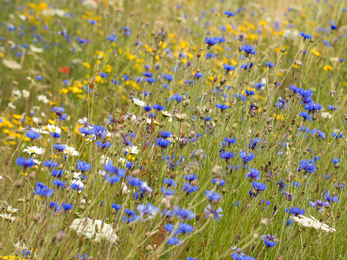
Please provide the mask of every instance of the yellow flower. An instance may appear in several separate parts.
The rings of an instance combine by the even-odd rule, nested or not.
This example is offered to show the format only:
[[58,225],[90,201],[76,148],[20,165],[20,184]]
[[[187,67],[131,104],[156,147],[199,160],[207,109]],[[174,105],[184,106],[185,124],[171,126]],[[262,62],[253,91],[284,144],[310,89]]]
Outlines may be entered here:
[[105,71],[108,73],[112,71],[112,67],[111,66],[107,64],[105,67]]
[[86,62],[84,62],[83,65],[88,68],[90,68],[90,64]]
[[333,67],[329,65],[325,65],[323,68],[324,71],[329,71],[333,69]]
[[310,51],[316,56],[320,56],[320,53],[317,51],[313,49]]
[[68,89],[64,88],[60,90],[60,94],[66,94],[70,91]]

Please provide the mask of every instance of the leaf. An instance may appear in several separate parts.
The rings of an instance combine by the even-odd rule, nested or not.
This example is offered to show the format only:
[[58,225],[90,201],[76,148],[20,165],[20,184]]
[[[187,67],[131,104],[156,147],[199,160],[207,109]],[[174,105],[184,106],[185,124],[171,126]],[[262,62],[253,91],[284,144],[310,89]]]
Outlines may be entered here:
[[3,59],[3,62],[4,66],[5,66],[10,69],[17,70],[21,69],[22,68],[20,64],[16,62],[17,61]]

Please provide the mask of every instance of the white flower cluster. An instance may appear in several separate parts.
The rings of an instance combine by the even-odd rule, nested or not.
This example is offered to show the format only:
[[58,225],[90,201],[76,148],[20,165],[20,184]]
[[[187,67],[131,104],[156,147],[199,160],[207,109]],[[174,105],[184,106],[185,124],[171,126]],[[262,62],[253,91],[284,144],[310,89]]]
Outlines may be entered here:
[[100,220],[95,220],[88,218],[81,218],[77,219],[74,219],[71,225],[69,227],[77,232],[77,234],[81,234],[85,236],[87,238],[99,242],[102,240],[107,240],[111,242],[116,242],[117,236],[113,229],[111,225],[104,223]]
[[302,215],[298,215],[297,217],[295,216],[294,215],[291,219],[301,225],[305,227],[310,227],[314,228],[318,230],[322,230],[326,232],[334,232],[337,230],[335,229],[330,227],[326,224],[321,222],[310,215],[310,217],[306,217]]

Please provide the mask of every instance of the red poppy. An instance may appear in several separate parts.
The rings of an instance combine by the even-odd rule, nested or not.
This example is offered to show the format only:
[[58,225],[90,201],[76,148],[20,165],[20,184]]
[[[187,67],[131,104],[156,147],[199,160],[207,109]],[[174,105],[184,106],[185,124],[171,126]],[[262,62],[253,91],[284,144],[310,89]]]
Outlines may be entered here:
[[60,69],[60,72],[70,74],[70,71],[68,67],[64,66],[64,67]]

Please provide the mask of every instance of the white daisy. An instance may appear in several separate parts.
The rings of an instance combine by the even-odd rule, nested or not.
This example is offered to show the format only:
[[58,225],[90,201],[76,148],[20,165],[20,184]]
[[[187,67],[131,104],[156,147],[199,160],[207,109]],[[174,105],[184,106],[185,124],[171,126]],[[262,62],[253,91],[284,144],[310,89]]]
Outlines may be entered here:
[[26,152],[30,154],[35,154],[40,155],[44,153],[45,151],[45,149],[44,148],[40,148],[36,146],[32,146],[30,147],[28,146],[27,148],[22,151],[25,152]]
[[41,165],[42,162],[36,159],[33,159],[35,164],[37,165]]
[[324,112],[320,115],[322,115],[322,117],[327,118],[331,118],[331,114],[328,112]]
[[15,213],[19,210],[12,207],[13,206],[9,206],[6,208],[6,212],[7,211],[11,213]]
[[12,90],[12,95],[15,99],[19,99],[22,98],[22,92],[19,90]]
[[49,103],[50,102],[45,95],[39,95],[38,98],[38,100],[43,102],[44,103]]
[[60,134],[61,133],[61,129],[58,127],[54,125],[49,124],[45,126],[42,128],[46,130],[50,133],[56,133]]
[[64,151],[65,154],[67,154],[71,156],[79,156],[80,154],[74,147],[66,146],[65,150]]
[[138,154],[139,150],[138,150],[137,146],[133,146],[129,147],[130,146],[126,147],[125,146],[124,151],[125,151],[129,153],[130,154]]
[[106,155],[102,155],[100,159],[100,163],[103,164],[108,164],[108,162],[110,159],[111,158],[104,156]]
[[4,218],[2,219],[10,220],[12,222],[17,219],[15,218],[17,217],[12,217],[11,214],[0,214],[0,217]]
[[138,98],[135,97],[131,100],[133,101],[135,105],[140,106],[142,107],[146,105],[146,103],[145,102],[138,99]]
[[10,102],[9,102],[8,106],[12,109],[16,109],[17,107],[12,104],[14,103]]
[[30,92],[26,90],[21,91],[23,92],[23,97],[26,98],[30,97]]

